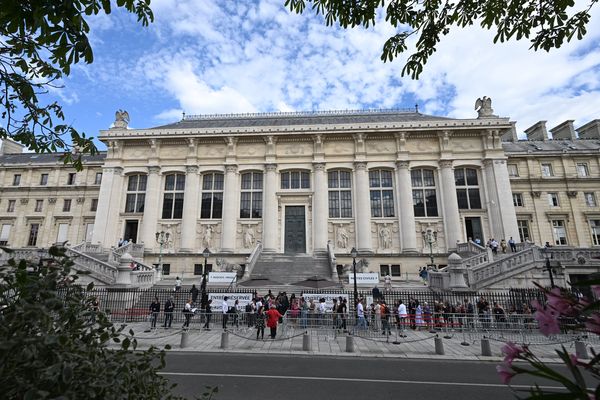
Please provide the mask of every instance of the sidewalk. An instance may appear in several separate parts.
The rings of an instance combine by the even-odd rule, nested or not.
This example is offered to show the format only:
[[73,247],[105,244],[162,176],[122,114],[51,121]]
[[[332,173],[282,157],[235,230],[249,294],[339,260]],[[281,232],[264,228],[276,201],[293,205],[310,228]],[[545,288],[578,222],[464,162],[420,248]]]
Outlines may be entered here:
[[[351,335],[354,344],[352,353],[347,351],[347,333],[336,337],[331,331],[323,332],[309,331],[310,350],[303,350],[304,330],[289,328],[282,332],[278,331],[278,337],[274,340],[270,339],[267,328],[264,340],[256,340],[256,329],[241,327],[236,330],[228,329],[228,342],[225,349],[221,348],[223,329],[215,324],[210,331],[195,329],[187,330],[187,339],[182,347],[182,330],[178,328],[165,329],[161,327],[154,330],[149,329],[148,323],[130,323],[124,331],[134,330],[139,349],[145,349],[153,345],[160,348],[170,345],[172,351],[202,352],[257,353],[296,355],[319,355],[361,357],[376,357],[414,359],[502,361],[501,348],[504,344],[503,339],[489,339],[493,357],[481,356],[481,337],[470,336],[459,333],[449,334],[442,332],[435,334],[424,331],[408,331],[406,339],[392,335],[387,341],[385,336],[365,338]],[[543,344],[531,344],[530,347],[539,358],[546,362],[561,362],[554,350],[564,346],[568,351],[575,353],[574,341],[553,341],[549,339]],[[435,339],[437,335],[442,341],[445,355],[436,354]],[[460,343],[468,343],[468,346]]]

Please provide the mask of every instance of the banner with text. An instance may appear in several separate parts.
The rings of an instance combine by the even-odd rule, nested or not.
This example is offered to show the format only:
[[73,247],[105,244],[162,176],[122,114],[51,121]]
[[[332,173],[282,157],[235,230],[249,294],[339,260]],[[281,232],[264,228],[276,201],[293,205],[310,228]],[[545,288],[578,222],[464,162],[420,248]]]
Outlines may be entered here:
[[236,272],[209,272],[209,274],[208,281],[212,284],[218,283],[229,284],[233,282],[235,282],[236,276]]
[[[379,283],[379,273],[356,273],[356,279],[357,285],[365,286],[369,286],[373,287]],[[349,275],[349,283],[352,284],[354,283],[354,276],[351,272]]]
[[220,307],[222,303],[225,296],[229,297],[228,298],[227,303],[231,308],[235,304],[235,300],[239,300],[238,309],[243,309],[246,305],[252,301],[252,293],[208,293],[208,299],[212,300],[212,304],[213,310]]

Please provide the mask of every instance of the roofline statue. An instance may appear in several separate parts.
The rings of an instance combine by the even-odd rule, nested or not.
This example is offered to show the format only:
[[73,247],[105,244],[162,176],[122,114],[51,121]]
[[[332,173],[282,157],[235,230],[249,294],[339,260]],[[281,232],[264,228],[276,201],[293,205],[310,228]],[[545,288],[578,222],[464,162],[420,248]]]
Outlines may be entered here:
[[493,113],[492,105],[491,107],[492,102],[491,98],[485,96],[482,98],[477,98],[474,109],[478,112],[478,118],[494,118],[498,116]]
[[128,126],[130,119],[130,117],[127,111],[120,109],[116,111],[115,116],[115,120],[113,124],[113,128],[122,129],[126,129]]

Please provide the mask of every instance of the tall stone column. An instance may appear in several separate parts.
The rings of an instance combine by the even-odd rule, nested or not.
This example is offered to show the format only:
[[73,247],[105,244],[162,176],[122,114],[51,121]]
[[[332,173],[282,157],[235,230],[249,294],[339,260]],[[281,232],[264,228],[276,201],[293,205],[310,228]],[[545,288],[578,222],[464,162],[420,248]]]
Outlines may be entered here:
[[497,160],[485,160],[484,164],[485,168],[486,187],[488,188],[488,194],[493,195],[494,204],[489,203],[490,211],[493,223],[492,230],[493,235],[496,240],[506,239],[508,241],[511,236],[517,241],[519,237],[518,228],[510,184],[510,180],[505,160],[495,159]]
[[223,203],[222,233],[221,242],[221,251],[227,253],[231,253],[235,251],[237,234],[237,221],[239,213],[239,200],[238,195],[240,186],[239,186],[237,170],[237,165],[226,165],[226,171],[224,184]]
[[328,235],[327,231],[328,225],[328,189],[325,163],[314,163],[314,178],[313,213],[313,219],[312,223],[314,243],[313,247],[315,251],[325,251],[327,248],[327,241]]
[[279,249],[277,232],[278,230],[278,206],[276,193],[277,187],[277,168],[276,164],[266,164],[265,167],[266,172],[265,176],[264,195],[263,220],[263,251],[268,252],[275,252]]
[[399,223],[401,228],[402,237],[401,246],[402,252],[416,252],[416,229],[413,202],[412,199],[412,184],[408,161],[399,161],[396,163],[397,169],[398,194],[400,209],[400,219]]
[[486,198],[486,202],[485,206],[488,211],[488,215],[490,223],[490,233],[492,238],[496,238],[499,242],[503,234],[500,213],[497,188],[496,186],[494,174],[494,160],[484,160],[483,175]]
[[150,166],[147,180],[143,219],[142,224],[141,237],[144,244],[144,248],[150,251],[153,249],[156,244],[157,222],[159,218],[159,210],[161,187],[160,166]]
[[366,162],[355,162],[355,175],[356,187],[354,191],[356,195],[356,219],[355,228],[357,240],[357,250],[360,252],[372,252],[371,219],[370,194],[369,182]]
[[186,252],[191,252],[196,250],[196,228],[198,216],[199,194],[199,181],[200,177],[198,173],[198,167],[194,165],[188,165],[186,168],[186,176],[184,196],[184,205],[182,218],[181,239],[181,251]]
[[456,193],[455,179],[451,160],[441,160],[439,164],[441,173],[441,183],[443,198],[444,221],[444,225],[446,236],[446,245],[448,250],[456,249],[456,242],[461,239],[460,218]]
[[99,243],[106,248],[117,244],[118,238],[117,225],[119,214],[122,210],[121,198],[123,190],[123,185],[122,168],[118,167],[105,167],[103,170],[103,177],[100,189],[98,204],[92,238],[93,243]]

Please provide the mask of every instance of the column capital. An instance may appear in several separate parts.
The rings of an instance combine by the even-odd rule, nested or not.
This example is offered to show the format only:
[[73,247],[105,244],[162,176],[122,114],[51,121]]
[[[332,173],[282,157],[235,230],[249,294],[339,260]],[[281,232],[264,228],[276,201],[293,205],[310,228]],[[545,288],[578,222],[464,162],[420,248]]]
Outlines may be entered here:
[[271,163],[267,164],[265,164],[265,170],[268,172],[276,172],[277,168],[277,164]]
[[484,161],[483,159],[483,164],[485,167],[489,167],[493,166],[494,160],[492,159],[485,159]]
[[363,161],[355,161],[354,164],[355,169],[358,170],[363,170],[363,171],[367,169],[367,162]]
[[226,172],[229,173],[236,173],[238,169],[238,166],[236,165],[226,165],[225,168]]
[[186,166],[186,172],[191,174],[196,173],[199,171],[199,167],[195,165],[190,165]]
[[408,169],[409,167],[410,162],[408,161],[403,160],[401,161],[396,161],[396,164],[397,168],[402,169]]
[[453,166],[453,161],[451,160],[440,160],[439,162],[439,166],[442,168],[452,168]]
[[312,164],[315,171],[325,171],[326,167],[326,164],[322,162],[316,162]]
[[161,167],[159,166],[149,166],[148,169],[149,173],[152,174],[159,174],[161,170]]

